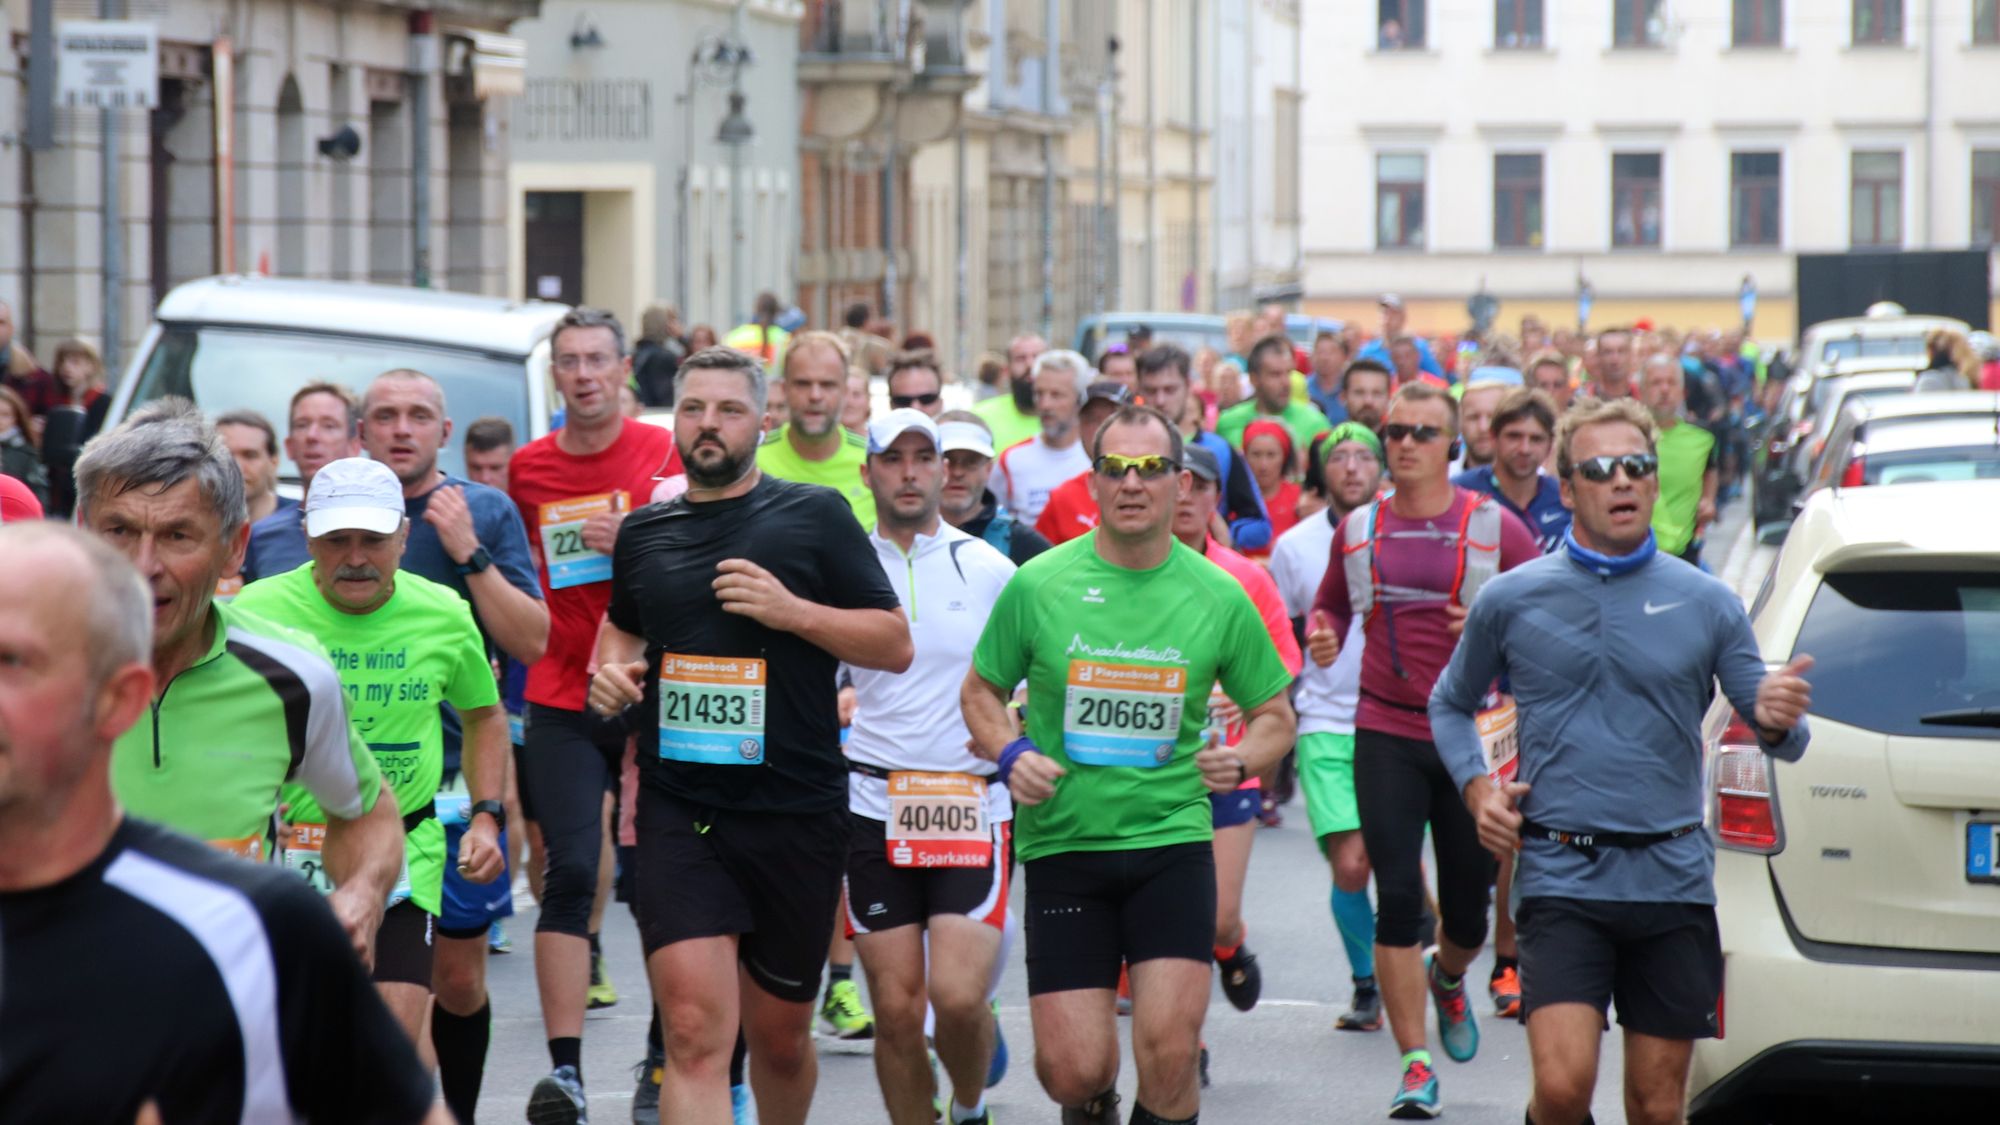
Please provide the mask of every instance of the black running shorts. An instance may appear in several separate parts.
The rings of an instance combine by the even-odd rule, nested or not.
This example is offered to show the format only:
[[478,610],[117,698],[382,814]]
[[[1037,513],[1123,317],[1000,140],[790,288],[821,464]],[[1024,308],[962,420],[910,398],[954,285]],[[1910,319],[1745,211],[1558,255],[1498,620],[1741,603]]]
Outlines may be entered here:
[[992,844],[985,867],[894,867],[888,855],[885,822],[850,812],[852,831],[847,864],[848,933],[850,937],[924,922],[939,914],[963,915],[999,928],[1004,925],[1009,888],[1008,865],[1011,822],[991,824]]
[[419,986],[428,992],[433,987],[434,917],[412,901],[405,900],[385,911],[376,939],[375,960],[372,978],[377,983],[405,983]]
[[1690,1040],[1717,1036],[1717,1008],[1722,985],[1723,962],[1714,908],[1706,904],[1621,902],[1537,896],[1523,899],[1516,914],[1524,1020],[1538,1007],[1569,1002],[1589,1004],[1602,1013],[1615,1001],[1619,1024],[1629,1030],[1665,1039]]
[[848,847],[849,814],[844,808],[816,814],[755,813],[703,808],[643,784],[638,796],[635,905],[646,955],[677,941],[738,934],[740,962],[762,989],[781,1000],[803,1004],[815,999],[839,904]]
[[1209,963],[1212,956],[1217,898],[1212,844],[1206,841],[1127,851],[1059,853],[1027,861],[1024,922],[1030,995],[1080,989],[1114,989],[1122,964],[1169,957]]

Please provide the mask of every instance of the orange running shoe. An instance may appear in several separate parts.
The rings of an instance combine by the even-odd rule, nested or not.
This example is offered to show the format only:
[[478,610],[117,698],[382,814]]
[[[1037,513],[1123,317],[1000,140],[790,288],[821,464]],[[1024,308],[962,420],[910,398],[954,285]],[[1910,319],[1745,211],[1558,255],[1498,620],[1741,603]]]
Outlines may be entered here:
[[1521,1010],[1521,987],[1518,969],[1512,965],[1498,970],[1489,981],[1489,992],[1494,1002],[1497,1015],[1503,1018],[1519,1018]]

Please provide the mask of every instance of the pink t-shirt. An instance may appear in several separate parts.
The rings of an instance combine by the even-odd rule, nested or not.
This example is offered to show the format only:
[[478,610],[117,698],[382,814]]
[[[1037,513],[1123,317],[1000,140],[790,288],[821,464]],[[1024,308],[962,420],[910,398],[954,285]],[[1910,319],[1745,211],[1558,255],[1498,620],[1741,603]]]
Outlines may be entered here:
[[[1456,646],[1446,611],[1458,572],[1460,527],[1476,494],[1460,487],[1449,510],[1431,519],[1413,520],[1396,515],[1386,499],[1378,505],[1375,552],[1378,587],[1373,608],[1366,623],[1356,728],[1425,741],[1432,739],[1427,710],[1429,694]],[[1325,613],[1337,636],[1346,636],[1353,613],[1340,554],[1347,530],[1344,518],[1335,533],[1335,555],[1317,594],[1314,609]],[[1506,571],[1540,556],[1536,541],[1525,524],[1502,508],[1500,570]]]

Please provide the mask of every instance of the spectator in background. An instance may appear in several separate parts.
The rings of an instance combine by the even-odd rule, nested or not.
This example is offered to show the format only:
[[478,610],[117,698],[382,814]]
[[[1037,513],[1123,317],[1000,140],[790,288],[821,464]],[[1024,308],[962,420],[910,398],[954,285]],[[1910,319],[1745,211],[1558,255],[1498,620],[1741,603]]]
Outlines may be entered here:
[[463,448],[467,479],[503,491],[508,491],[508,467],[516,442],[513,427],[507,419],[499,416],[484,416],[476,420],[467,427],[463,440]]
[[1311,355],[1310,380],[1306,389],[1311,402],[1325,414],[1330,424],[1337,424],[1347,419],[1347,413],[1340,400],[1344,372],[1351,358],[1344,338],[1338,333],[1322,330],[1315,338]]
[[54,357],[53,396],[44,419],[40,441],[41,453],[49,481],[50,496],[49,513],[59,518],[68,518],[75,508],[73,466],[84,445],[101,430],[111,401],[104,389],[104,369],[96,350],[82,340],[69,339],[58,345]]
[[791,333],[776,324],[784,309],[775,293],[767,291],[759,294],[755,301],[752,321],[734,328],[724,342],[727,346],[754,356],[760,360],[768,370],[775,370],[785,351]]
[[244,479],[248,520],[253,524],[279,510],[298,507],[298,501],[280,496],[275,492],[279,468],[278,443],[274,428],[267,418],[255,410],[239,409],[224,413],[215,419],[215,427],[237,463]]
[[633,377],[640,401],[647,406],[670,407],[673,403],[673,377],[683,359],[689,354],[681,336],[680,314],[673,304],[656,304],[645,309],[640,318],[640,335],[633,352]]
[[[1390,344],[1405,335],[1407,315],[1403,299],[1396,293],[1383,293],[1377,301],[1381,316],[1381,333],[1357,352],[1356,359],[1374,359],[1393,369],[1399,369],[1398,365],[1392,363]],[[1427,343],[1418,337],[1410,340],[1417,352],[1415,366],[1442,382],[1446,374]]]
[[868,371],[858,366],[849,366],[847,374],[846,395],[841,414],[841,425],[851,432],[865,437],[867,424],[872,412],[871,391],[871,380]]
[[1106,350],[1098,359],[1098,371],[1105,379],[1115,381],[1125,386],[1127,390],[1136,393],[1137,381],[1136,353],[1121,345]]
[[1918,376],[1913,389],[1917,391],[1964,390],[1972,387],[1971,374],[1976,368],[1976,361],[1964,337],[1949,329],[1933,329],[1926,337],[1927,366]]
[[[0,300],[0,385],[16,391],[25,403],[31,418],[44,415],[55,394],[54,378],[41,367],[34,356],[16,341],[12,307]],[[31,424],[22,422],[23,433],[32,432]]]
[[983,402],[1003,393],[1002,382],[1007,372],[1007,362],[1005,358],[995,353],[987,353],[980,357],[976,371],[976,381],[973,389],[975,402]]
[[1567,365],[1559,354],[1545,351],[1531,362],[1528,373],[1528,383],[1534,388],[1548,394],[1555,404],[1558,415],[1568,409],[1574,392]]
[[49,506],[48,476],[30,429],[32,414],[23,396],[12,387],[0,386],[0,472],[19,481],[33,493],[38,504],[46,510]]
[[1988,391],[2000,391],[2000,341],[1987,332],[1974,332],[1969,342],[1980,364],[1977,380],[1978,389]]
[[1378,50],[1399,50],[1405,46],[1403,32],[1400,22],[1394,19],[1389,19],[1381,23],[1378,36]]
[[693,354],[709,347],[717,346],[719,342],[717,334],[711,326],[704,324],[694,326],[688,331],[687,344],[688,354]]
[[891,409],[913,408],[936,420],[944,411],[942,400],[942,378],[934,353],[927,349],[899,352],[890,362],[886,382]]
[[[1289,429],[1275,420],[1259,419],[1246,426],[1243,438],[1243,458],[1262,497],[1270,522],[1273,542],[1298,522],[1302,490],[1298,480],[1297,448]],[[1271,547],[1269,543],[1259,547],[1238,549],[1247,557],[1263,560],[1270,558]]]

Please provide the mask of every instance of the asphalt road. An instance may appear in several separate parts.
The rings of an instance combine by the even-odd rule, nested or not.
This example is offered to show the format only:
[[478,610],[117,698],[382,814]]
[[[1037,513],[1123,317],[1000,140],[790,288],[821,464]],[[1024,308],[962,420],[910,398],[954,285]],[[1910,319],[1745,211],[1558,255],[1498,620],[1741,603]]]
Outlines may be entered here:
[[[1333,1021],[1350,997],[1348,968],[1328,911],[1329,874],[1313,843],[1301,802],[1293,801],[1283,826],[1258,832],[1245,902],[1250,941],[1264,971],[1263,1001],[1252,1013],[1237,1013],[1215,988],[1204,1033],[1213,1055],[1213,1086],[1203,1093],[1202,1118],[1217,1123],[1301,1121],[1352,1122],[1382,1120],[1399,1075],[1398,1053],[1388,1034],[1334,1031]],[[521,911],[509,924],[518,952],[489,959],[494,1028],[480,1115],[487,1122],[521,1122],[529,1090],[548,1069],[532,966],[533,903],[524,890],[516,897]],[[629,1122],[634,1066],[643,1055],[648,1008],[636,929],[625,906],[611,908],[602,938],[620,1003],[589,1015],[584,1041],[585,1077],[596,1125]],[[1491,1006],[1482,1002],[1480,1054],[1468,1064],[1451,1063],[1433,1039],[1447,1121],[1472,1125],[1514,1125],[1522,1120],[1529,1084],[1526,1037],[1520,1024],[1490,1017]],[[1013,1066],[988,1099],[998,1122],[1054,1122],[1058,1112],[1035,1081],[1022,950],[1016,944],[1000,996],[1002,1025],[1012,1050]],[[870,1057],[864,1048],[823,1038],[819,1041],[821,1068],[812,1121],[829,1125],[875,1125],[885,1119]],[[1775,549],[1758,546],[1744,530],[1743,503],[1731,504],[1710,536],[1710,566],[1742,593],[1753,594]],[[1615,1032],[1605,1037],[1594,1115],[1604,1125],[1623,1123],[1620,1042]],[[1128,1039],[1119,1085],[1129,1111],[1134,1083]],[[1491,954],[1482,957],[1470,976],[1482,993]]]

